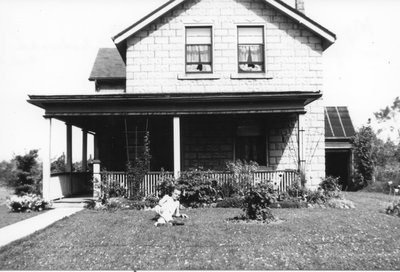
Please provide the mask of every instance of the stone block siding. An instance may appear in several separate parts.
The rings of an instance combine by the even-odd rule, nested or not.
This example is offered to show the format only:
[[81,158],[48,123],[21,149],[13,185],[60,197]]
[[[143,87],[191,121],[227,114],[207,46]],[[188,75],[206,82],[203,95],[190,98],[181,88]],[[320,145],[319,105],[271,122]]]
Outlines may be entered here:
[[292,115],[285,118],[280,119],[276,120],[271,124],[269,124],[268,133],[268,161],[271,168],[275,170],[296,169],[298,168],[298,138],[297,115]]
[[[127,41],[127,78],[126,91],[137,93],[205,92],[260,91],[316,91],[321,89],[322,81],[321,39],[263,2],[255,0],[192,0],[186,2],[137,33]],[[184,77],[185,69],[185,28],[189,25],[203,25],[212,26],[213,32],[213,66],[214,74],[220,79],[210,80],[179,80],[177,76]],[[231,75],[237,74],[237,25],[263,25],[265,29],[265,48],[266,74],[273,78],[269,80],[263,79],[231,79]]]
[[324,118],[324,113],[323,100],[319,99],[306,107],[307,112],[302,118],[302,120],[304,131],[303,143],[304,147],[304,158],[306,161],[305,167],[307,183],[312,189],[316,189],[321,181],[321,178],[325,178],[325,141]]

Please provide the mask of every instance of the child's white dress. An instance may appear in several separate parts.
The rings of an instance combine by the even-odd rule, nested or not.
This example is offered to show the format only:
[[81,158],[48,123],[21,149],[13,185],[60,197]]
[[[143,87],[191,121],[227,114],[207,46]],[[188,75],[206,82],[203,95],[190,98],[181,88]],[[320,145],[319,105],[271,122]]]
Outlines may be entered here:
[[159,204],[155,206],[153,210],[160,216],[157,222],[157,223],[164,224],[168,222],[173,220],[173,219],[172,215],[179,216],[179,206],[180,204],[178,200],[174,200],[171,196],[167,195],[165,195],[159,202]]

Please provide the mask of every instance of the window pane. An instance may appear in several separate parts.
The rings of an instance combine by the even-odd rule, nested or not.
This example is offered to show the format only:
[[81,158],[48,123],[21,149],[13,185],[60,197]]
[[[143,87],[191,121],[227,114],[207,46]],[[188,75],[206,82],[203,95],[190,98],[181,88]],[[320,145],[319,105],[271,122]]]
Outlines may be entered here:
[[239,27],[238,30],[238,40],[239,44],[263,44],[263,28],[261,27]]
[[202,28],[194,27],[192,28],[186,28],[186,43],[189,44],[211,44],[211,28],[207,27],[208,28]]
[[263,46],[261,45],[239,45],[239,62],[245,62],[249,63],[258,62],[263,62]]
[[198,63],[205,62],[211,62],[211,46],[207,45],[189,45],[186,47],[187,57],[187,62],[200,62]]

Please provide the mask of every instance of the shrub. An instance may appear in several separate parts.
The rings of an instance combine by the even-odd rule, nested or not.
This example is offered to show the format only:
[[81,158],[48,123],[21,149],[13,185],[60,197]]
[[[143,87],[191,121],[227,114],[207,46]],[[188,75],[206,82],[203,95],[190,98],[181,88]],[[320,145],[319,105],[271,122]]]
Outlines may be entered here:
[[31,194],[35,193],[35,187],[32,185],[24,184],[26,185],[17,186],[15,189],[14,193],[19,196],[22,196],[27,194]]
[[341,186],[339,183],[339,178],[328,176],[327,178],[323,179],[319,185],[327,199],[332,198],[338,198],[340,195],[341,190]]
[[37,211],[41,211],[47,209],[51,207],[51,202],[43,200],[40,196],[33,194],[25,194],[27,195],[19,196],[15,195],[6,201],[8,208],[13,212]]
[[145,201],[147,207],[153,208],[154,207],[158,204],[159,200],[160,199],[156,196],[154,195],[150,195],[146,197],[144,201]]
[[372,183],[374,179],[373,177],[374,175],[376,159],[376,154],[377,152],[375,142],[376,144],[376,136],[374,132],[370,126],[362,126],[356,134],[352,139],[352,143],[354,147],[355,175],[350,185],[350,189],[354,190],[358,190],[363,188]]
[[310,190],[308,190],[298,182],[297,184],[297,182],[288,187],[287,192],[289,196],[290,197],[295,198],[299,198],[305,200],[306,200],[306,196],[308,195],[309,191]]
[[127,196],[127,192],[125,188],[119,185],[114,185],[109,188],[108,194],[110,198],[113,197],[125,197]]
[[242,197],[237,196],[235,197],[229,197],[222,200],[217,203],[216,207],[223,208],[242,208],[244,204],[244,198]]
[[243,209],[245,213],[246,218],[252,220],[264,221],[275,220],[271,210],[268,206],[271,204],[276,202],[277,197],[270,183],[260,183],[253,187],[250,187],[246,192],[244,202],[244,207]]
[[340,191],[341,189],[339,183],[339,178],[335,177],[334,177],[329,176],[324,179],[323,179],[319,185],[321,189],[322,189],[326,192],[333,192]]
[[182,174],[177,183],[176,188],[180,189],[182,192],[180,199],[180,202],[184,205],[192,207],[199,207],[216,202],[216,200],[222,196],[221,189],[218,185],[216,181],[211,178],[208,171],[204,171],[200,169],[193,169]]
[[327,201],[328,197],[324,194],[322,190],[317,190],[315,191],[309,191],[307,196],[306,197],[308,203],[313,204],[323,204]]

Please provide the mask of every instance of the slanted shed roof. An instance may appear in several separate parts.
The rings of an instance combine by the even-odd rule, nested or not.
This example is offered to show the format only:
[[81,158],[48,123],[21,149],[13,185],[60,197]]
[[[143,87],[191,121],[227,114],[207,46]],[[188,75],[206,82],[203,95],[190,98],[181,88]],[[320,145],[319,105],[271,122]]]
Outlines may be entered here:
[[126,69],[125,64],[122,59],[118,52],[116,48],[100,48],[96,57],[89,79],[90,81],[101,79],[126,79]]
[[[123,59],[126,57],[126,39],[133,35],[151,23],[187,0],[171,0],[166,2],[130,26],[123,30],[112,38]],[[335,34],[314,21],[299,11],[291,7],[285,3],[279,0],[264,0],[265,3],[273,7],[286,15],[295,21],[304,26],[311,31],[322,38],[323,42],[323,48],[326,49],[335,42],[336,38]]]
[[348,109],[344,106],[340,107],[332,106],[328,106],[330,107],[325,107],[325,138],[337,139],[344,138],[349,138],[354,136],[355,132],[353,124],[350,117]]

